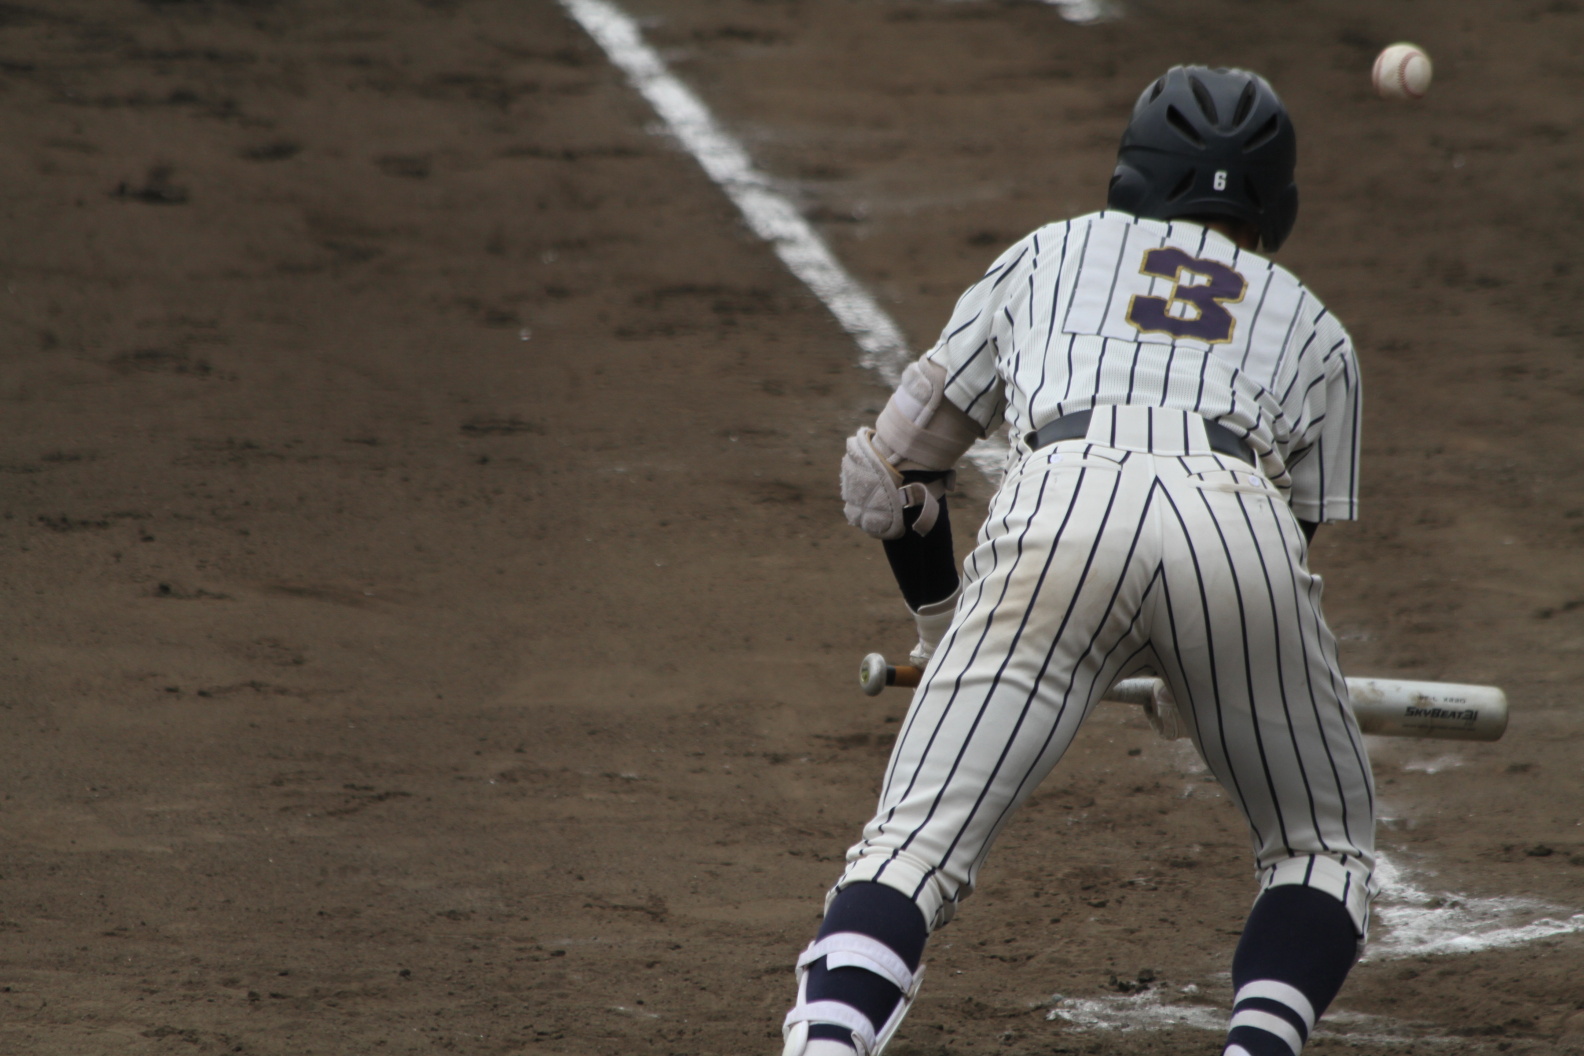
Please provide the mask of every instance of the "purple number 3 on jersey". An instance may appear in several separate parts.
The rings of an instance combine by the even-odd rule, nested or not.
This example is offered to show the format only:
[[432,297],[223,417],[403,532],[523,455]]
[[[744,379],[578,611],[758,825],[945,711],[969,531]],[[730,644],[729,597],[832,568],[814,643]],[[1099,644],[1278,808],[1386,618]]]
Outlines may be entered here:
[[1223,305],[1240,301],[1247,290],[1247,281],[1241,274],[1219,261],[1192,257],[1178,247],[1150,249],[1145,255],[1140,270],[1142,274],[1173,281],[1174,286],[1168,298],[1135,295],[1128,308],[1127,321],[1142,332],[1163,332],[1178,338],[1192,338],[1211,344],[1231,341],[1236,319]]

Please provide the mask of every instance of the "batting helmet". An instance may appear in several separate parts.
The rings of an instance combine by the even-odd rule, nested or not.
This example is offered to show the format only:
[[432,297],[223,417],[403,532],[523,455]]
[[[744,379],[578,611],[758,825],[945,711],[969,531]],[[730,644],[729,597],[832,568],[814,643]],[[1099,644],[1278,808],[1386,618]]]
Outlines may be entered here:
[[1254,225],[1265,250],[1275,251],[1289,235],[1297,214],[1298,194],[1294,179],[1297,140],[1289,114],[1271,86],[1259,75],[1239,69],[1175,66],[1142,93],[1123,135],[1107,201],[1110,207],[1142,217],[1165,220],[1183,217],[1225,217]]

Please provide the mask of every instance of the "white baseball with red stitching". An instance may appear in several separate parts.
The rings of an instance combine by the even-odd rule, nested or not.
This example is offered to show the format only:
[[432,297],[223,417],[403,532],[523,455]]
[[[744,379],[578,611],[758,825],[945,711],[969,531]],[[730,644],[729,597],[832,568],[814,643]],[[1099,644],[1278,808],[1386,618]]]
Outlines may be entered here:
[[1415,100],[1423,97],[1431,84],[1433,70],[1431,60],[1420,47],[1408,43],[1396,43],[1384,49],[1375,61],[1372,73],[1372,81],[1376,91],[1382,98],[1400,100]]

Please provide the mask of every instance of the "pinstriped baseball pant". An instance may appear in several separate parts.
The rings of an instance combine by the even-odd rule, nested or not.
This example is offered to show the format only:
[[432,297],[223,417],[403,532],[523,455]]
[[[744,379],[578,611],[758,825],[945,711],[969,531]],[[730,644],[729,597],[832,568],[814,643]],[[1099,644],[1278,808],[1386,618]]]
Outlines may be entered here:
[[836,888],[858,881],[880,881],[913,897],[932,928],[946,922],[967,894],[998,832],[1061,758],[1084,718],[1116,680],[1147,669],[1166,679],[1203,759],[1248,821],[1261,887],[1299,882],[1341,899],[1364,936],[1372,893],[1374,794],[1369,764],[1320,606],[1321,580],[1307,571],[1305,539],[1283,496],[1248,464],[1211,452],[1198,416],[1156,408],[1097,409],[1086,439],[1061,442],[1023,458],[999,488],[966,569],[964,591],[950,629],[928,667],[894,747],[877,809]]

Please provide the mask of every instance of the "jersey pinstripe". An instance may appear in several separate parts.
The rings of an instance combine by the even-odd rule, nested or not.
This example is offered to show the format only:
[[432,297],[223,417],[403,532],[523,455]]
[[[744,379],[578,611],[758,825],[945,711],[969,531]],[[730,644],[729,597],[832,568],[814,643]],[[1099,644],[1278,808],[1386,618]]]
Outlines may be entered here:
[[925,355],[948,371],[947,397],[989,430],[1006,421],[1016,439],[1059,416],[1101,405],[1149,405],[1193,412],[1246,436],[1267,477],[1284,492],[1298,517],[1313,522],[1354,519],[1357,514],[1360,389],[1354,349],[1346,332],[1315,295],[1288,271],[1197,224],[1139,219],[1118,212],[1103,212],[1045,226],[1011,246],[961,298],[937,345]]

